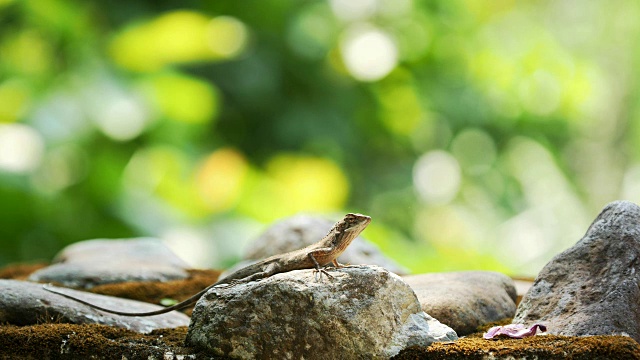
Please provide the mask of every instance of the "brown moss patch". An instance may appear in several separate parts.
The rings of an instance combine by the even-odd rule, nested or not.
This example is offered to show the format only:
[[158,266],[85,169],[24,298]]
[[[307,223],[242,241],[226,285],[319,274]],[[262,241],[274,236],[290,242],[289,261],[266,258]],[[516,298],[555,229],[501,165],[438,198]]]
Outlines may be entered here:
[[177,354],[193,354],[192,350],[183,346],[183,342],[187,331],[186,327],[158,330],[146,335],[123,329],[99,325],[49,324],[43,324],[22,327],[14,326],[0,326],[0,358],[36,359],[49,358],[68,358],[79,359],[95,357],[106,359],[145,359],[152,357],[163,360],[165,353],[170,352]]
[[557,359],[640,359],[640,344],[628,337],[622,336],[594,336],[582,337],[547,335],[538,335],[523,339],[500,338],[496,340],[485,340],[482,336],[492,326],[510,324],[512,319],[504,319],[497,322],[484,325],[478,328],[476,332],[454,342],[442,343],[435,343],[427,347],[414,347],[405,349],[392,359],[398,360],[419,359],[483,359],[490,355],[499,358],[520,358]]
[[631,338],[622,336],[600,336],[578,337],[547,335],[540,335],[523,339],[484,340],[476,334],[476,336],[464,338],[452,343],[435,343],[427,347],[413,347],[405,350],[392,359],[398,360],[419,359],[445,359],[449,360],[462,359],[482,359],[490,354],[497,358],[521,358],[558,359],[640,359],[640,345]]
[[4,267],[0,269],[0,279],[26,280],[30,274],[49,265],[45,263],[38,263],[36,264],[11,264]]
[[479,327],[477,331],[455,342],[443,343],[434,343],[427,347],[415,346],[404,350],[394,357],[395,360],[419,359],[483,359],[490,355],[500,359],[505,358],[572,359],[640,359],[640,345],[634,340],[626,336],[574,336],[538,335],[522,339],[500,338],[496,340],[486,340],[481,336],[492,326],[511,324],[511,319],[503,319],[496,322]]

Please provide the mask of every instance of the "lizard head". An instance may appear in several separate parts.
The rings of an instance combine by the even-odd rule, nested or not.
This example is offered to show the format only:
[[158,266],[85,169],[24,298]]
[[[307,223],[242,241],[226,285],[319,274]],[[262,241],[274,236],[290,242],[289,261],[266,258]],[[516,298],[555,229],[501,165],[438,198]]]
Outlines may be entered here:
[[333,231],[338,235],[335,239],[335,241],[341,242],[347,245],[361,233],[367,226],[371,221],[371,217],[360,214],[350,213],[346,215],[342,220],[335,224]]
[[346,214],[343,219],[336,224],[336,230],[341,233],[348,233],[353,236],[353,238],[357,237],[367,226],[371,221],[371,217],[366,215],[358,214]]

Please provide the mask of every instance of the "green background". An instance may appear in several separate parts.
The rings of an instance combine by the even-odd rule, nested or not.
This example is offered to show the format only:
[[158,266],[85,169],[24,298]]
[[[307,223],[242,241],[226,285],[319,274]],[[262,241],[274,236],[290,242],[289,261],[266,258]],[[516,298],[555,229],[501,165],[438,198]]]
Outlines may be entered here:
[[604,204],[619,198],[640,202],[638,75],[640,47],[640,3],[633,1],[413,1],[409,0],[259,1],[160,1],[94,2],[57,0],[0,0],[0,264],[49,260],[61,247],[83,239],[159,236],[195,266],[224,267],[241,257],[242,248],[268,224],[299,212],[318,213],[336,220],[348,211],[370,214],[374,220],[364,234],[388,255],[414,272],[487,269],[532,276],[555,254],[577,242]]

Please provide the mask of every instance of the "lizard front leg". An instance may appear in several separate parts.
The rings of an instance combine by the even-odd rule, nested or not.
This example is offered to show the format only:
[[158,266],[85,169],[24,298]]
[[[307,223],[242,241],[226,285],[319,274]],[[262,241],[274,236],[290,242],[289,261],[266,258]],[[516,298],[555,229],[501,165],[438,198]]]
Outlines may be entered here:
[[[328,278],[333,278],[325,269],[321,267],[319,263],[316,259],[316,256],[326,256],[331,254],[335,250],[332,248],[321,248],[308,253],[308,256],[311,260],[314,266],[314,275],[320,273],[320,280],[322,280],[322,274],[325,274]],[[317,276],[315,281],[318,281]]]

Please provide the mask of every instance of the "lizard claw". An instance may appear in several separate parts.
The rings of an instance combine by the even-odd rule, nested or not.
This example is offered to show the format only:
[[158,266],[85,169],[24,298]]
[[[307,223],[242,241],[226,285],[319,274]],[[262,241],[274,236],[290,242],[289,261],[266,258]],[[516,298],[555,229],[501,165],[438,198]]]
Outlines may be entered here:
[[321,282],[322,278],[322,274],[324,274],[329,278],[333,278],[333,276],[328,273],[325,269],[321,268],[319,269],[314,269],[314,276],[317,283],[318,281],[318,273],[320,274],[319,276]]

